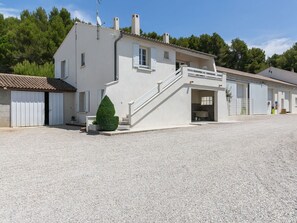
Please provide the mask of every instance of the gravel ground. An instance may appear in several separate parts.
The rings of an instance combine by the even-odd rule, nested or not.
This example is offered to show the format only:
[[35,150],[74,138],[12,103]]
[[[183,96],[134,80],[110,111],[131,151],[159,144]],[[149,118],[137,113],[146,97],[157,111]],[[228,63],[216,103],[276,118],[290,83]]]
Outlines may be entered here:
[[297,115],[285,115],[283,116],[262,117],[241,123],[231,124],[215,124],[178,129],[132,134],[108,137],[99,135],[87,135],[76,129],[50,128],[0,129],[0,222],[50,222],[178,222],[297,222]]

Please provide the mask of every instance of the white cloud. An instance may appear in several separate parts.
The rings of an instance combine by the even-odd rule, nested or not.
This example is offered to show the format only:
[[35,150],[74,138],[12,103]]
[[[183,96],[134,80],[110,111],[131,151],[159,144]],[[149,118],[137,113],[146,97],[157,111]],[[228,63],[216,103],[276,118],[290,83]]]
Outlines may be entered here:
[[[18,9],[12,8],[8,8],[0,7],[0,14],[4,14],[3,15],[5,18],[10,17],[19,17],[20,15],[20,10]],[[0,6],[4,4],[0,3]]]
[[272,39],[259,44],[249,44],[249,47],[255,47],[263,49],[265,52],[267,57],[269,57],[273,55],[274,54],[281,54],[293,46],[293,45],[296,41],[292,39],[288,38],[274,38],[276,39]]
[[89,14],[88,14],[83,11],[75,9],[73,9],[75,10],[71,9],[69,10],[73,18],[77,18],[81,20],[82,21],[86,22],[90,22],[90,23],[94,24],[95,17],[95,15],[93,19]]

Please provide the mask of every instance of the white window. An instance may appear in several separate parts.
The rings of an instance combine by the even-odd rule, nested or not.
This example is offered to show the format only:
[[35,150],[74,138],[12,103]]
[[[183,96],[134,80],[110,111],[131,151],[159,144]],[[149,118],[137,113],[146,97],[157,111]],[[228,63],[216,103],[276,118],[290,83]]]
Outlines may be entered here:
[[169,52],[168,51],[164,51],[164,59],[169,59]]
[[62,60],[64,61],[61,61],[61,77],[62,79],[66,77],[66,60]]
[[81,112],[89,112],[89,98],[90,92],[88,91],[84,92],[79,92],[78,111]]
[[141,70],[142,69],[153,71],[155,71],[157,66],[157,59],[156,61],[157,52],[155,48],[150,48],[138,45],[139,44],[133,44],[133,67]]
[[213,97],[209,96],[210,97],[201,97],[201,105],[213,105]]
[[148,49],[143,47],[140,47],[139,50],[139,66],[144,67],[149,67],[148,60]]
[[85,53],[82,53],[81,56],[81,67],[84,67],[85,65]]

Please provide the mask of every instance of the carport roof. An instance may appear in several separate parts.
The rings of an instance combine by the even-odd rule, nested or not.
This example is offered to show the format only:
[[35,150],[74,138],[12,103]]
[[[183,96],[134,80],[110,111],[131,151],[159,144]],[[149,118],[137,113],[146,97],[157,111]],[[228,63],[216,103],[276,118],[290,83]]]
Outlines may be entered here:
[[8,74],[0,73],[0,88],[4,88],[14,90],[38,91],[53,92],[75,92],[76,88],[71,85],[60,79],[50,78],[45,77],[29,76],[12,74]]

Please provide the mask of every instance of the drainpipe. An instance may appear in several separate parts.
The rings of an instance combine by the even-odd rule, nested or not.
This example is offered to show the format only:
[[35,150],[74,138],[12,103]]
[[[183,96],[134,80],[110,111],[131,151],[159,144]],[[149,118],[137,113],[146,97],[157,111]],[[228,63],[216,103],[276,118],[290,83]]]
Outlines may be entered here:
[[117,69],[117,61],[118,63],[117,54],[117,44],[123,37],[122,31],[120,31],[120,36],[115,40],[114,45],[114,81],[117,81],[119,77],[118,78]]

